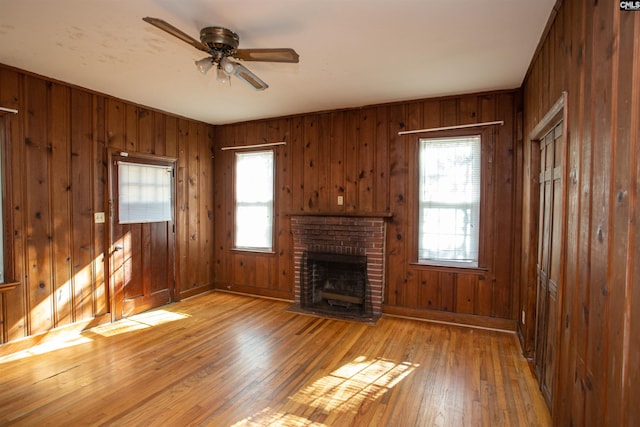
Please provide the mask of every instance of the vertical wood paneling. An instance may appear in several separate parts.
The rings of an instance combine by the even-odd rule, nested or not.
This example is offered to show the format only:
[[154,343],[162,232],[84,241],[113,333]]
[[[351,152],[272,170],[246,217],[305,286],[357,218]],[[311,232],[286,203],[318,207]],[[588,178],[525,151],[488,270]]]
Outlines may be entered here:
[[318,211],[319,199],[318,176],[318,141],[317,116],[305,116],[303,120],[303,136],[304,140],[303,169],[303,196],[304,210],[309,212]]
[[612,94],[612,116],[611,131],[613,137],[611,147],[611,170],[612,176],[609,193],[613,195],[609,223],[611,231],[609,235],[610,256],[607,283],[625,283],[624,290],[625,298],[611,298],[609,302],[611,317],[608,330],[610,356],[607,370],[612,374],[607,383],[607,395],[615,396],[611,401],[610,410],[605,416],[605,423],[609,425],[623,425],[624,403],[624,379],[630,366],[625,366],[625,327],[624,323],[625,301],[630,295],[626,269],[628,263],[630,213],[629,197],[631,174],[629,158],[633,156],[629,132],[632,126],[630,114],[633,82],[624,76],[633,74],[633,63],[622,58],[629,58],[625,55],[621,56],[619,52],[633,52],[633,24],[631,14],[617,15],[613,18],[614,34],[619,33],[620,50],[613,52],[612,62],[613,86],[618,82],[619,91]]
[[406,278],[406,261],[404,257],[405,241],[405,232],[404,227],[407,219],[406,204],[406,183],[404,178],[408,169],[407,160],[405,156],[405,141],[397,135],[397,132],[405,129],[405,109],[403,105],[389,107],[388,113],[389,122],[388,129],[389,149],[389,177],[390,205],[394,215],[387,229],[386,261],[387,269],[387,285],[385,289],[386,294],[384,298],[385,302],[392,305],[401,305],[405,302],[404,295],[404,286]]
[[358,170],[358,188],[357,209],[364,211],[375,211],[374,206],[374,198],[375,157],[375,148],[374,137],[376,120],[375,111],[372,107],[364,110],[360,114],[360,134],[358,142],[358,159],[359,163]]
[[344,114],[338,113],[333,113],[331,117],[330,142],[331,157],[330,162],[330,175],[332,179],[331,187],[329,193],[329,198],[330,202],[335,204],[335,211],[345,211],[345,205],[339,206],[337,202],[339,196],[345,197],[345,142],[345,118]]
[[[20,284],[12,291],[3,293],[3,340],[10,341],[24,337],[27,333],[26,320],[26,301],[25,294],[27,287],[25,282],[26,270],[24,252],[25,244],[23,187],[25,170],[14,171],[10,174],[5,172],[6,191],[4,195],[9,205],[4,208],[5,214],[12,212],[11,224],[4,224],[5,227],[12,226],[8,233],[9,237],[5,243],[5,265],[6,273],[13,275],[7,279],[19,280]],[[7,160],[4,164],[7,171],[12,170],[8,165],[24,164],[23,154],[25,149],[23,123],[17,115],[9,115],[4,124],[10,128],[9,140],[5,142]],[[12,71],[0,68],[0,97],[1,105],[24,111],[24,100],[22,96],[22,85],[23,77]]]
[[188,258],[184,266],[187,270],[185,290],[197,286],[199,275],[199,265],[190,263],[192,259],[196,259],[201,248],[200,229],[200,210],[198,209],[200,193],[200,187],[198,143],[198,128],[196,123],[189,122],[188,126],[185,155],[187,172],[186,181],[186,202],[189,213],[187,220],[186,229],[188,236],[188,245],[186,248]]
[[389,144],[387,136],[388,134],[388,109],[384,107],[376,107],[375,115],[376,119],[374,151],[375,159],[375,189],[374,193],[376,202],[374,211],[381,212],[390,212],[389,187]]
[[34,334],[44,332],[54,327],[53,318],[53,303],[49,297],[52,292],[52,249],[50,240],[51,230],[50,204],[51,198],[49,191],[51,161],[47,135],[49,86],[45,81],[31,77],[26,79],[28,117],[26,121],[25,130],[26,185],[29,190],[26,196],[27,238],[27,252],[28,278],[27,285],[29,290],[27,307],[30,313],[29,334]]
[[[640,341],[633,335],[638,318],[637,237],[634,218],[638,211],[638,113],[640,109],[640,73],[637,65],[640,58],[640,16],[636,13],[620,11],[617,3],[564,0],[538,55],[534,60],[524,86],[525,136],[563,89],[568,92],[567,179],[565,243],[565,274],[559,323],[557,384],[554,395],[554,425],[637,425],[640,412],[637,405],[629,404],[640,385],[640,378],[630,373],[638,363]],[[524,211],[531,209],[531,195],[524,193]],[[523,239],[531,225],[524,225]]]
[[288,144],[278,147],[275,152],[277,168],[276,181],[274,194],[277,202],[276,209],[276,245],[277,259],[274,263],[272,277],[269,283],[274,283],[279,291],[290,292],[293,281],[292,258],[292,251],[289,244],[291,231],[288,213],[293,212],[292,181],[292,171],[293,167],[290,134],[287,130],[290,122],[284,118],[271,123],[268,135],[270,141],[284,141]]
[[[573,325],[578,323],[577,317],[580,311],[577,305],[578,298],[577,287],[578,267],[576,262],[566,262],[565,269],[566,277],[561,315],[560,346],[558,350],[558,370],[559,374],[555,393],[558,397],[558,408],[570,407],[571,390],[574,382],[573,370],[576,362],[577,352],[575,344],[575,336],[571,333]],[[582,21],[582,13],[574,2],[569,2],[561,10],[561,15],[564,19],[563,26],[564,31],[560,31],[555,34],[562,39],[565,46],[565,62],[561,62],[563,69],[562,74],[564,83],[567,73],[572,69],[572,77],[567,84],[568,94],[567,125],[574,129],[581,120],[580,116],[583,109],[571,107],[580,104],[580,100],[574,95],[581,93],[580,89],[583,72],[583,68],[578,61],[580,50],[577,41],[582,33],[582,26],[577,24]],[[578,175],[580,148],[580,133],[571,131],[564,137],[567,144],[567,167],[568,173],[566,189],[566,218],[576,218],[579,211],[579,202],[580,192]],[[566,247],[565,260],[577,260],[579,247],[579,221],[567,221],[566,226]],[[561,411],[563,417],[558,419],[560,423],[569,424],[568,415],[571,411]]]
[[211,136],[209,132],[209,126],[202,124],[197,124],[198,131],[197,138],[197,142],[198,152],[197,156],[199,183],[197,204],[196,207],[199,217],[199,232],[198,257],[201,261],[197,264],[199,271],[198,270],[197,284],[212,283],[212,262],[213,254],[211,250],[213,234],[213,202],[211,198],[213,194],[212,167],[212,154],[213,148],[211,142]]
[[[92,132],[93,142],[93,163],[94,173],[92,179],[93,186],[92,193],[93,204],[92,212],[106,212],[106,205],[108,204],[107,167],[106,123],[105,119],[106,111],[106,100],[103,96],[93,95],[93,128]],[[93,220],[93,249],[94,291],[93,302],[94,306],[93,310],[95,317],[109,313],[108,273],[105,272],[105,246],[108,238],[105,223],[97,223]]]
[[93,215],[93,181],[94,177],[93,146],[93,124],[92,95],[81,90],[71,89],[71,157],[72,179],[72,196],[73,200],[72,217],[73,227],[72,242],[73,291],[75,314],[75,321],[93,318],[93,300],[95,272],[93,268],[94,256]]
[[330,173],[331,157],[331,115],[326,113],[318,116],[317,127],[316,125],[317,135],[317,140],[318,156],[316,162],[316,170],[318,182],[318,210],[326,212],[330,210],[335,204],[335,200],[329,199],[333,182],[333,178]]
[[598,261],[608,258],[609,246],[609,215],[608,200],[611,175],[610,156],[611,142],[611,90],[612,62],[610,46],[612,34],[611,27],[611,14],[614,8],[600,5],[594,11],[593,55],[595,59],[591,83],[594,102],[593,119],[591,123],[594,141],[592,152],[593,159],[592,166],[591,210],[588,214],[592,220],[590,261],[589,324],[587,359],[587,378],[592,387],[587,389],[585,403],[587,411],[584,417],[598,424],[604,424],[604,414],[598,407],[606,398],[607,378],[605,372],[601,367],[601,362],[609,357],[606,329],[600,326],[606,324],[609,305],[607,277],[607,264]]
[[181,290],[189,289],[191,287],[187,279],[190,241],[189,222],[188,190],[189,186],[188,170],[188,145],[189,123],[186,119],[179,119],[177,125],[178,138],[177,145],[178,159],[176,167],[176,185],[177,189],[176,200],[177,211],[176,216],[176,223],[177,231],[176,238],[177,252],[176,250],[177,278],[178,282],[182,284]]
[[[472,286],[470,304],[461,304],[464,313],[515,320],[516,310],[513,267],[515,241],[514,232],[519,222],[515,207],[515,114],[519,101],[514,92],[506,92],[417,101],[318,114],[308,114],[285,119],[274,119],[215,127],[217,146],[237,145],[236,140],[261,142],[275,140],[271,135],[275,126],[284,126],[290,137],[285,148],[279,146],[277,153],[287,150],[291,167],[289,175],[278,165],[278,216],[294,212],[346,212],[350,213],[393,212],[387,228],[385,304],[415,310],[432,310],[456,312],[457,299],[456,278],[462,272],[415,265],[417,201],[417,139],[412,136],[398,136],[397,131],[505,119],[506,125],[495,131],[483,131],[486,184],[484,191],[482,254],[482,268],[472,272],[466,280]],[[264,254],[238,253],[230,250],[230,245],[216,243],[216,286],[265,295],[292,298],[292,275],[288,276],[289,285],[281,287],[273,269],[284,271],[274,258]],[[216,214],[224,212],[225,225],[218,219],[214,233],[218,240],[223,234],[231,240],[233,233],[233,195],[219,188],[233,189],[230,176],[224,183],[216,182]],[[288,232],[279,219],[275,258],[282,258],[284,253],[292,250],[290,237],[282,238],[282,233]],[[217,173],[224,170],[231,174],[232,158],[220,153],[216,158]],[[244,271],[253,269],[257,269],[255,282]],[[344,206],[337,205],[338,195],[344,195]],[[262,284],[265,273],[272,279]]]
[[475,295],[477,287],[477,276],[468,274],[458,274],[456,277],[456,293],[455,306],[456,312],[467,314],[475,314]]
[[[514,116],[515,107],[513,94],[501,94],[497,96],[497,116],[506,123],[502,126],[496,128],[494,135],[496,140],[495,151],[495,193],[494,212],[501,212],[501,215],[493,215],[494,225],[494,230],[515,230],[515,209],[516,202],[513,196],[516,192],[515,183],[516,172],[515,163],[515,146],[513,142]],[[492,293],[493,297],[486,297],[495,302],[492,312],[494,316],[502,318],[512,318],[518,315],[512,311],[514,288],[509,285],[515,278],[512,271],[513,263],[500,262],[496,259],[493,266],[495,279],[485,285],[486,291]],[[494,240],[492,250],[494,254],[499,250],[509,253],[514,253],[516,234],[505,235],[503,240]]]
[[304,119],[301,117],[295,117],[291,119],[291,132],[290,151],[292,159],[292,199],[293,211],[302,213],[305,209],[304,189],[305,185],[304,180],[306,164],[304,162],[305,145],[304,136]]
[[[87,321],[110,312],[112,299],[120,296],[110,294],[104,258],[109,238],[105,234],[107,225],[94,223],[94,212],[109,211],[107,196],[107,148],[134,152],[140,148],[145,152],[179,157],[177,118],[111,98],[0,67],[0,100],[2,105],[18,109],[20,113],[9,118],[11,133],[8,153],[11,157],[10,166],[4,171],[10,184],[11,240],[7,242],[10,255],[8,270],[22,283],[14,290],[4,294],[2,319],[6,341],[12,341],[76,322]],[[201,181],[207,182],[193,208],[175,214],[187,225],[196,212],[207,211],[201,206],[212,205],[212,162],[202,164],[197,160]],[[211,287],[211,254],[206,243],[190,252],[189,265],[205,265],[206,273],[199,276],[194,287],[203,290]],[[203,140],[190,141],[194,146],[203,145],[202,153],[209,151],[213,141],[209,135]],[[201,237],[209,242],[213,235],[212,220],[203,227]],[[173,265],[173,261],[155,258],[147,251],[153,266]],[[141,273],[130,267],[113,272],[124,277]],[[132,235],[126,236],[136,245],[143,235],[134,229]],[[116,238],[126,235],[126,230],[115,227]],[[203,134],[208,134],[212,126],[200,124]],[[183,254],[194,244],[185,239]],[[186,177],[190,176],[188,162],[183,162]],[[159,283],[152,280],[147,285],[153,287]],[[178,227],[179,233],[188,234],[182,228]],[[182,119],[187,127],[192,121]],[[150,241],[151,247],[159,242]]]
[[[218,150],[214,152],[214,159],[218,165],[215,169],[214,202],[215,210],[216,225],[218,232],[214,233],[215,245],[215,267],[217,280],[228,280],[229,274],[228,269],[230,257],[228,256],[229,244],[229,227],[231,226],[230,217],[228,213],[229,206],[223,202],[228,196],[231,186],[230,179],[231,161],[229,160],[223,164],[220,159],[230,157],[230,153]],[[222,134],[218,134],[220,140],[227,144],[234,140],[235,130],[230,126],[223,129]],[[182,195],[179,189],[178,194],[179,200],[184,198],[184,192]]]
[[[637,221],[628,221],[628,247],[626,277],[626,282],[624,313],[624,348],[629,350],[623,366],[622,408],[623,422],[629,425],[640,424],[640,411],[634,397],[640,383],[640,373],[634,367],[640,365],[640,334],[640,290],[638,289],[640,281],[640,265],[637,261],[640,244],[640,234]],[[640,63],[640,18],[634,16],[623,21],[621,35],[630,34],[629,27],[633,26],[633,55],[627,62],[632,64],[630,73],[632,84],[630,94],[629,131],[630,148],[629,165],[630,174],[629,181],[629,194],[630,218],[637,218],[640,213],[640,119]],[[620,68],[621,74],[630,66],[624,66]]]
[[[415,140],[402,138],[400,143],[404,146],[404,155],[406,167],[406,174],[405,178],[406,188],[404,195],[406,201],[405,234],[403,251],[404,255],[403,264],[407,265],[411,262],[415,262],[417,258],[414,252],[417,247],[416,238],[419,232],[417,219],[418,213],[418,157],[419,148]],[[426,306],[425,301],[419,299],[419,272],[412,268],[407,268],[403,295],[405,299],[403,305],[418,308]],[[407,104],[405,125],[409,129],[418,129],[423,128],[423,101]]]
[[[590,245],[591,221],[587,212],[590,205],[592,162],[591,150],[592,138],[590,122],[591,112],[582,105],[590,102],[591,95],[592,57],[592,26],[593,6],[589,3],[582,5],[578,2],[572,2],[582,7],[581,21],[578,27],[581,31],[576,41],[580,49],[578,59],[578,71],[582,71],[581,85],[578,89],[578,94],[583,94],[577,101],[582,103],[575,106],[581,111],[579,123],[571,125],[573,129],[577,124],[580,137],[579,170],[579,210],[575,220],[579,224],[578,237],[580,243],[578,249],[577,268],[578,274],[576,302],[577,306],[574,339],[577,352],[573,368],[575,378],[573,382],[573,394],[576,398],[571,399],[571,411],[567,416],[570,422],[580,425],[584,425],[585,397],[587,382],[585,370],[586,366],[585,359],[588,342],[589,302],[588,295],[590,283],[589,279],[590,259],[589,261]],[[539,88],[539,92],[544,92],[543,88]],[[562,412],[558,417],[562,419]]]
[[419,281],[420,285],[419,290],[419,299],[426,308],[434,310],[441,310],[442,308],[440,290],[439,272],[424,270],[419,272]]
[[53,226],[52,237],[54,249],[53,255],[54,269],[53,298],[56,326],[68,325],[74,321],[73,311],[72,284],[72,248],[70,239],[72,227],[71,200],[72,190],[70,148],[70,126],[68,113],[70,106],[70,89],[55,83],[52,87],[51,106],[51,119],[50,130],[52,153],[52,163],[56,167],[51,189],[52,199],[52,216]]
[[155,150],[155,116],[154,112],[141,108],[137,108],[138,118],[137,122],[138,128],[138,141],[137,152],[148,154],[154,154]]
[[358,151],[359,145],[359,125],[360,119],[359,114],[355,111],[349,111],[345,113],[344,142],[344,185],[344,211],[351,212],[358,210],[358,197],[359,193],[358,186],[358,179],[360,174],[358,169],[359,165],[359,155]]

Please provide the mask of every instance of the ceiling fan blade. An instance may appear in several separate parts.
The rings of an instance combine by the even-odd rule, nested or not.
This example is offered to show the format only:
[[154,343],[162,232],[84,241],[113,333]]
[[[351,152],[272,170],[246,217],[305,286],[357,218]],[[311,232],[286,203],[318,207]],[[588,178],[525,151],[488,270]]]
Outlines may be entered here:
[[233,75],[244,81],[250,85],[257,90],[263,90],[269,87],[268,85],[253,73],[241,64],[237,63],[234,63],[234,68]]
[[234,57],[241,60],[250,61],[276,62],[291,63],[299,63],[299,56],[295,50],[290,48],[273,48],[271,49],[237,49],[234,55]]
[[209,52],[209,49],[203,44],[199,41],[193,38],[172,25],[161,19],[150,17],[144,17],[143,20],[148,23],[178,38],[196,48],[205,52]]

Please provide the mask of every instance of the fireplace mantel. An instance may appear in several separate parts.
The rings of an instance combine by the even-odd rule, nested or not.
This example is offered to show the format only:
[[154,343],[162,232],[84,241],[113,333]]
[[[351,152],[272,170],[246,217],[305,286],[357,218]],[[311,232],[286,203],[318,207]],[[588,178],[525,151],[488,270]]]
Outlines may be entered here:
[[292,216],[306,216],[329,217],[351,217],[374,218],[393,218],[393,212],[364,212],[359,211],[339,212],[304,212],[290,212],[285,215]]

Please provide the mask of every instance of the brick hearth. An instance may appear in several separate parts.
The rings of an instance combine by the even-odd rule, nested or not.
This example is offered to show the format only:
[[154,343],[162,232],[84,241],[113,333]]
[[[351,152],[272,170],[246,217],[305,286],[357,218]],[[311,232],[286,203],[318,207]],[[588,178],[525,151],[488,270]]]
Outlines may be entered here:
[[355,255],[366,256],[367,262],[366,270],[373,316],[378,318],[382,312],[382,308],[384,284],[384,258],[386,225],[385,216],[338,216],[323,214],[291,215],[291,228],[293,235],[294,259],[295,279],[294,283],[295,305],[300,306],[302,260],[305,252],[320,252],[347,255]]

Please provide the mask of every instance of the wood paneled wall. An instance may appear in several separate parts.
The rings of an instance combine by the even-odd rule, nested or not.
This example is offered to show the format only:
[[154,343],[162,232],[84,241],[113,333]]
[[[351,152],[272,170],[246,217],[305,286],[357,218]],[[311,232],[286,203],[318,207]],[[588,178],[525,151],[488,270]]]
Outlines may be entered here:
[[0,106],[18,109],[20,113],[3,118],[10,129],[10,140],[6,142],[5,183],[5,216],[10,227],[5,244],[11,255],[6,266],[8,278],[21,282],[16,289],[2,293],[2,319],[1,342],[12,341],[67,325],[110,315],[109,277],[105,265],[105,252],[109,244],[106,225],[94,223],[94,212],[108,212],[107,179],[107,149],[113,149],[177,157],[176,268],[176,290],[183,297],[209,288],[212,284],[213,194],[212,126],[143,108],[133,104],[36,76],[0,65]]
[[[216,127],[215,180],[215,240],[216,287],[293,300],[293,279],[292,248],[288,214],[304,212],[393,212],[387,232],[385,311],[400,314],[422,316],[438,313],[457,314],[456,320],[481,321],[472,315],[505,320],[515,325],[519,286],[514,286],[519,269],[520,231],[520,183],[522,155],[517,123],[520,100],[518,92],[510,91],[424,100],[220,126]],[[473,270],[434,268],[416,265],[415,236],[417,232],[417,136],[398,136],[398,131],[504,120],[504,125],[483,129],[481,264],[485,269]],[[287,145],[276,147],[276,242],[274,255],[233,251],[233,151],[221,151],[219,147],[248,145],[286,140]],[[337,205],[338,195],[344,196],[344,206]]]
[[[555,19],[532,65],[524,86],[525,136],[534,127],[565,90],[568,95],[567,107],[568,119],[567,183],[565,222],[566,261],[558,328],[558,352],[553,419],[555,425],[640,425],[640,408],[637,404],[637,394],[640,388],[640,236],[637,226],[640,204],[638,193],[640,176],[640,13],[620,11],[618,2],[566,0],[559,2]],[[529,236],[535,236],[535,225],[525,222],[523,231],[522,308],[533,306],[528,290],[533,286],[528,267],[535,255],[525,250],[535,246]],[[525,218],[535,202],[534,171],[526,177],[523,208]],[[533,321],[519,326],[524,339],[530,346]],[[533,146],[525,141],[525,169]]]

